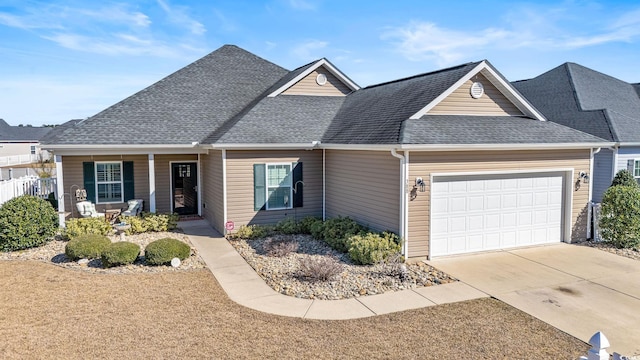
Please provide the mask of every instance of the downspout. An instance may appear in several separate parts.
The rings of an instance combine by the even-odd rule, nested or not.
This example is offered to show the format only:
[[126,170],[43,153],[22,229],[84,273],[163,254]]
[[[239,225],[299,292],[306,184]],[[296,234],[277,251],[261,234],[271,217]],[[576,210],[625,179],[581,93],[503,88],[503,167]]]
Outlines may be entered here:
[[592,225],[595,221],[593,208],[595,204],[593,200],[593,192],[594,172],[593,174],[594,168],[594,156],[601,151],[601,147],[596,149],[593,148],[589,150],[591,151],[590,160],[590,165],[589,174],[590,178],[589,185],[589,203],[587,208],[588,212],[588,219],[589,223],[587,227],[587,239],[592,239]]
[[401,155],[397,153],[396,149],[391,149],[391,155],[399,159],[400,159],[400,202],[399,235],[403,242],[403,254],[406,260],[408,258],[407,229],[408,222],[407,211],[408,206],[407,195],[407,168],[408,152],[405,157],[405,155]]
[[227,234],[226,226],[225,225],[228,219],[227,200],[227,171],[226,167],[227,163],[227,159],[226,148],[221,150],[222,173],[222,177],[223,207],[222,225],[223,235]]
[[322,165],[322,220],[325,221],[326,219],[326,168],[325,166],[326,162],[326,158],[325,153],[326,149],[323,148],[322,151],[323,156]]

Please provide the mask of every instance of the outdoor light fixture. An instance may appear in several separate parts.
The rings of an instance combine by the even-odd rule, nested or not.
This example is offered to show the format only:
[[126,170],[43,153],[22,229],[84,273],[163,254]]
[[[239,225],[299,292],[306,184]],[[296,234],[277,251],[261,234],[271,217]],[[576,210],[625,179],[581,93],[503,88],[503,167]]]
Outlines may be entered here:
[[588,184],[590,179],[589,175],[586,172],[582,171],[579,174],[579,178],[581,179],[584,184]]

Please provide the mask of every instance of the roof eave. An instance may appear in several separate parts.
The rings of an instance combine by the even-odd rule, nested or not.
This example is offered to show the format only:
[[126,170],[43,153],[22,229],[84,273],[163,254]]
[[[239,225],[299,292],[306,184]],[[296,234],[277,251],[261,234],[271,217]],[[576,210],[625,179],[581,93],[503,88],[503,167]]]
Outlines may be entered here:
[[152,154],[205,154],[209,151],[205,147],[196,142],[189,144],[49,144],[41,145],[41,149],[53,151],[57,155],[129,155]]

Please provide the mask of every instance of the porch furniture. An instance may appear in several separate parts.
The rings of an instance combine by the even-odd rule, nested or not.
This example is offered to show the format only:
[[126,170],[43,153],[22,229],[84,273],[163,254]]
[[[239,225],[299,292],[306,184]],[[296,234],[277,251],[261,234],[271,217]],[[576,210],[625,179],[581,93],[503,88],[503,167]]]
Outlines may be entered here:
[[80,215],[81,216],[85,218],[90,217],[102,217],[106,215],[103,213],[97,212],[97,211],[94,204],[88,201],[81,201],[76,203],[76,207]]
[[139,215],[142,211],[144,200],[140,199],[133,199],[127,201],[128,205],[128,208],[120,213],[124,216],[135,216]]
[[107,209],[109,210],[105,210],[105,218],[109,223],[114,224],[117,219],[118,215],[122,212],[121,211],[120,209]]

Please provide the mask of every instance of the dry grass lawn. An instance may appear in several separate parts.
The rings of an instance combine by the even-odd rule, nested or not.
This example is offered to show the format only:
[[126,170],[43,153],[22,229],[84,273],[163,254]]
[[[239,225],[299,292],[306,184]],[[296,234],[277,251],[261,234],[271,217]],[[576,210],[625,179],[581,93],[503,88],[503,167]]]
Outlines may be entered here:
[[94,274],[71,270],[35,261],[0,261],[0,353],[3,359],[28,358],[66,359],[91,358],[129,359],[134,358],[322,358],[343,359],[366,358],[489,359],[507,358],[528,359],[575,359],[589,350],[586,344],[497,300],[487,299],[438,306],[362,319],[343,321],[321,321],[275,316],[245,308],[229,300],[208,270],[185,272],[145,274]]

